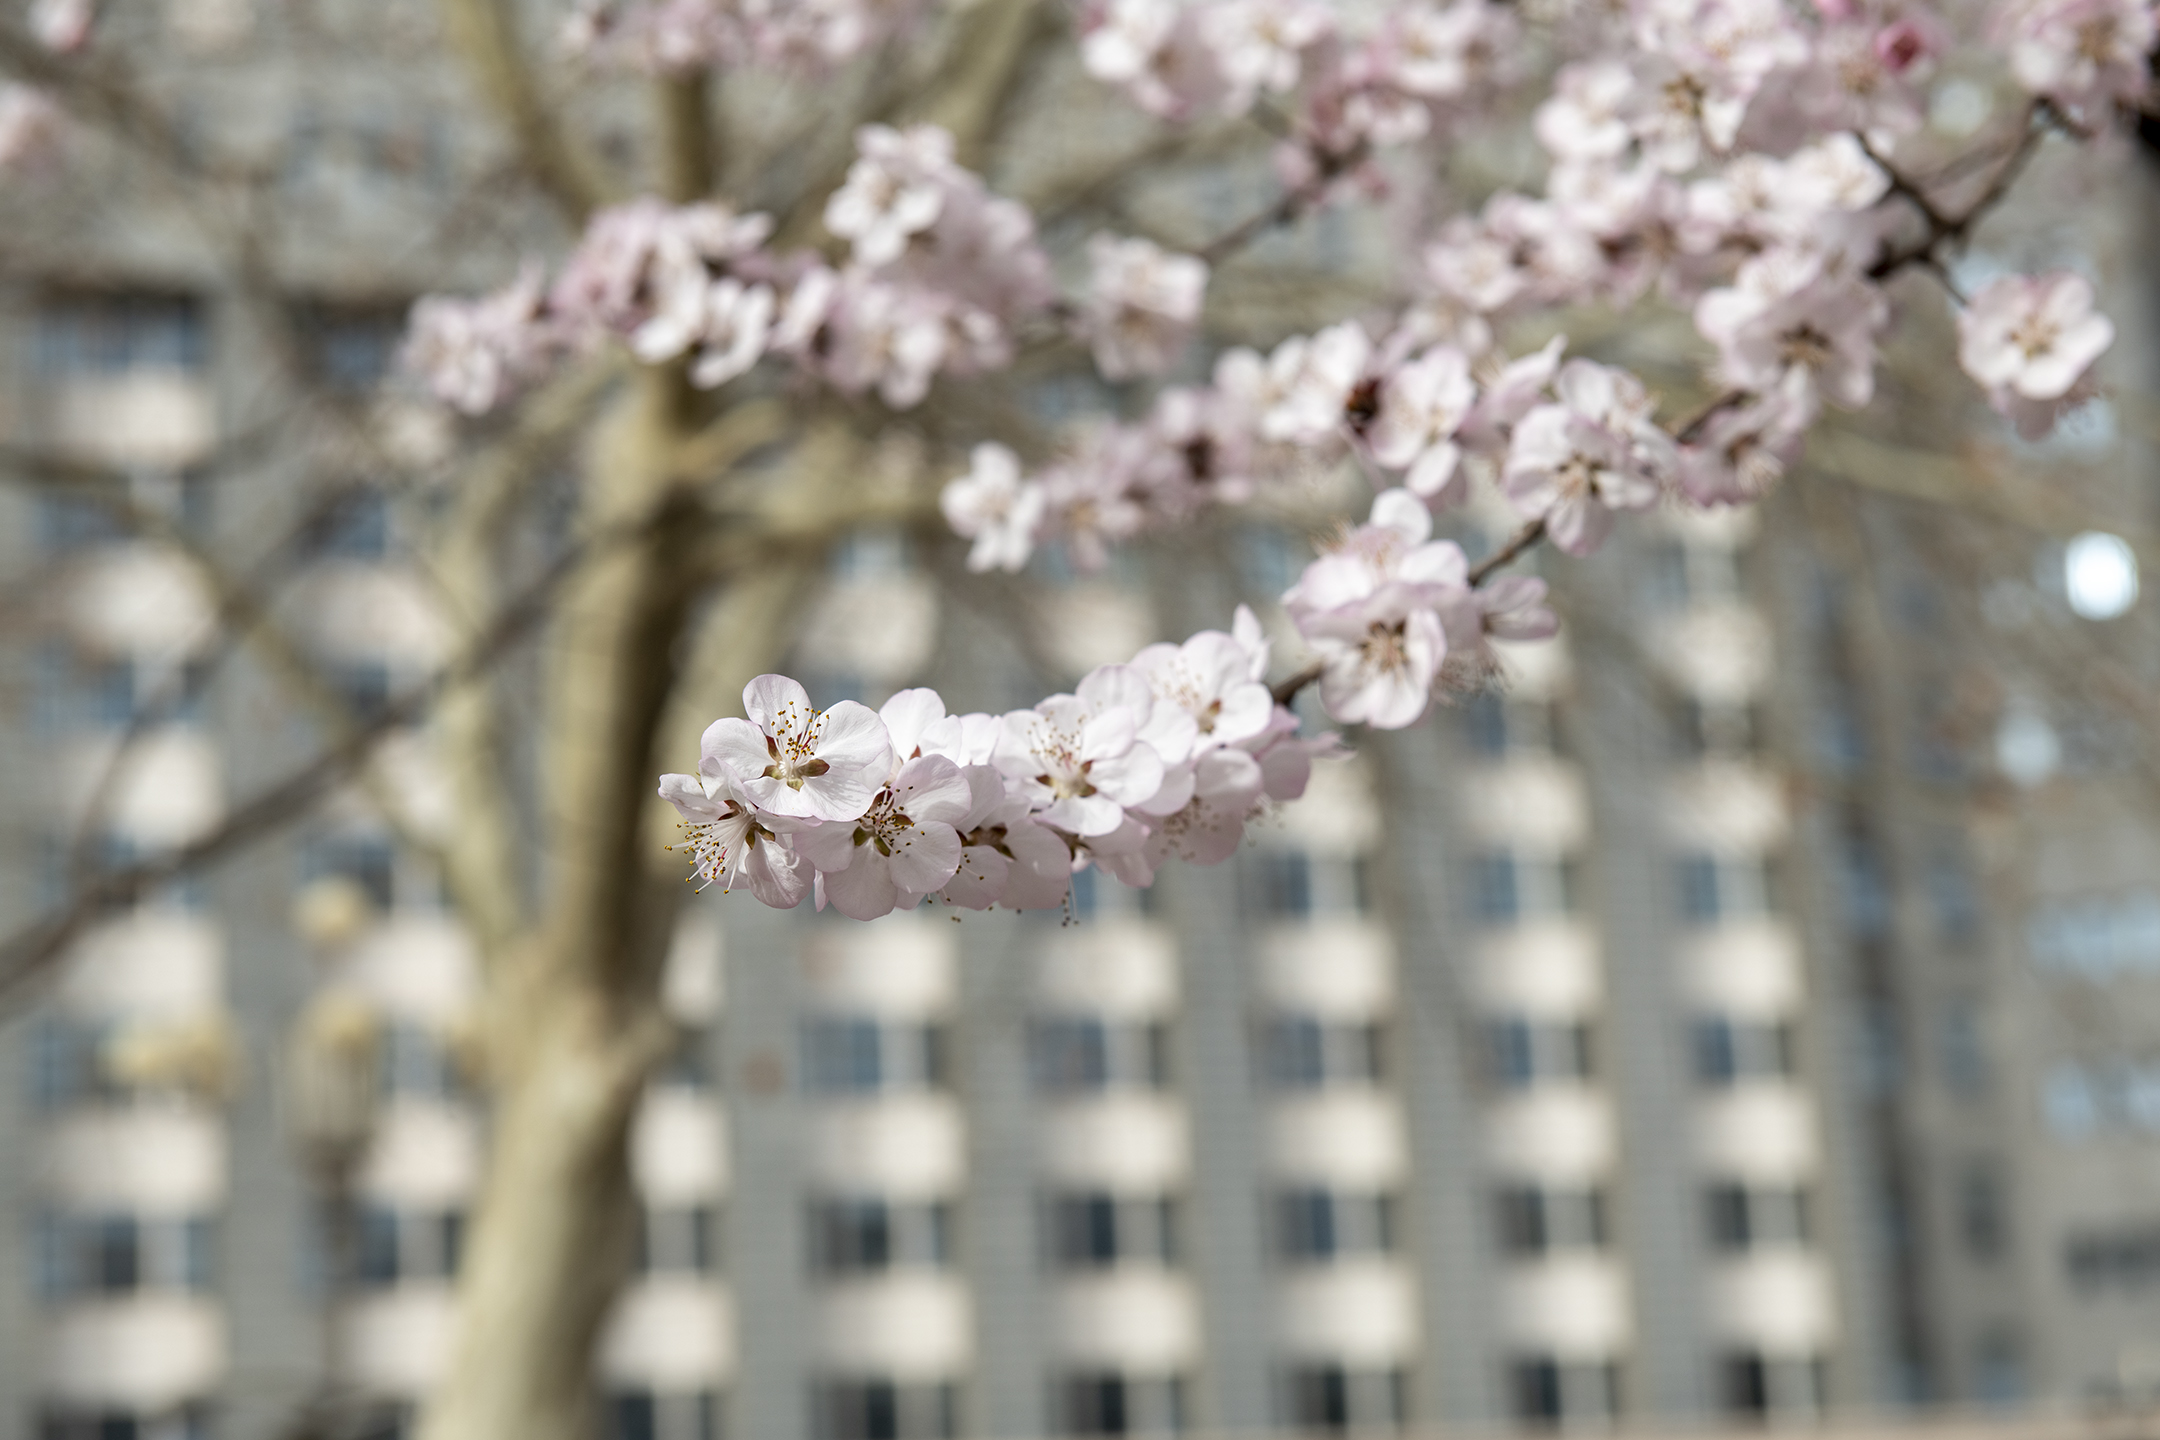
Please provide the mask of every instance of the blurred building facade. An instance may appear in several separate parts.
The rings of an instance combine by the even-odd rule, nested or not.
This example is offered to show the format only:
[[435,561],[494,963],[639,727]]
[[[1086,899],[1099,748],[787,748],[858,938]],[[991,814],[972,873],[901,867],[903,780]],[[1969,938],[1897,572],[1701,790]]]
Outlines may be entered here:
[[[2040,1405],[2148,1383],[2160,1346],[2160,1074],[2150,1000],[2160,958],[2150,805],[2120,793],[2104,760],[2054,776],[1995,852],[2042,857],[2016,884],[1999,883],[1971,823],[1985,781],[1913,756],[1941,691],[1941,637],[1865,612],[1815,554],[1763,544],[1749,515],[1649,520],[1588,573],[1626,591],[1616,608],[1583,591],[1564,640],[1512,656],[1508,682],[1400,735],[1373,737],[1219,871],[1176,870],[1145,896],[1082,876],[1068,917],[901,915],[864,927],[707,895],[689,909],[669,969],[669,1000],[693,1038],[651,1087],[632,1144],[644,1207],[634,1271],[598,1356],[617,1440],[919,1440],[962,1435],[1635,1427],[1727,1417],[1799,1421],[1911,1404]],[[358,789],[247,858],[102,919],[40,1004],[0,1030],[0,1432],[49,1440],[257,1440],[318,1414],[339,1434],[396,1435],[447,1356],[455,1273],[486,1124],[469,1073],[473,959],[434,877]],[[239,662],[199,694],[192,668],[217,662],[219,600],[153,531],[249,554],[293,519],[292,468],[201,470],[239,438],[255,387],[296,361],[263,351],[240,294],[156,233],[5,282],[1,417],[24,480],[0,496],[0,564],[39,579],[0,715],[9,927],[61,899],[72,878],[196,835],[335,729],[294,715],[273,674]],[[332,713],[369,714],[440,656],[426,585],[402,557],[397,506],[358,472],[304,534],[289,595]],[[821,702],[924,679],[991,710],[1073,678],[1004,675],[897,542],[870,536],[841,556],[812,623],[831,628]],[[395,106],[287,85],[327,224],[445,206],[456,135]],[[1071,585],[1049,651],[1075,672],[1194,618],[1128,573]],[[326,288],[311,363],[329,394],[381,368],[387,316]],[[422,739],[385,767],[425,805],[436,790]]]

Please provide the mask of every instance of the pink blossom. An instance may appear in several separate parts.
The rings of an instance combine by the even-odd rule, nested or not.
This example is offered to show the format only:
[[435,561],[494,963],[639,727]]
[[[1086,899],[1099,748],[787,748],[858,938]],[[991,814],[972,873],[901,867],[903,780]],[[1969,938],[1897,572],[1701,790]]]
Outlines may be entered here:
[[1317,557],[1281,599],[1302,631],[1310,620],[1328,612],[1359,607],[1384,590],[1394,588],[1429,607],[1443,604],[1467,590],[1467,561],[1454,541],[1431,541],[1432,517],[1425,505],[1407,491],[1394,488],[1375,497],[1368,522],[1347,531],[1340,541]]
[[1548,586],[1540,577],[1515,575],[1495,578],[1478,587],[1473,593],[1483,635],[1496,639],[1512,641],[1532,641],[1548,638],[1557,632],[1559,621],[1547,604]]
[[1313,0],[1214,0],[1200,11],[1197,22],[1231,91],[1226,107],[1233,112],[1244,112],[1261,93],[1285,94],[1296,86],[1302,73],[1304,52],[1334,30],[1330,8]]
[[1577,359],[1563,368],[1555,384],[1558,402],[1533,408],[1514,429],[1503,477],[1508,498],[1524,516],[1543,519],[1554,543],[1571,554],[1587,554],[1610,532],[1612,511],[1645,508],[1655,503],[1672,460],[1659,432],[1648,421],[1648,401],[1632,376]]
[[975,446],[970,471],[947,484],[940,497],[940,509],[955,532],[974,541],[967,563],[970,570],[1002,569],[1016,572],[1026,564],[1047,511],[1047,498],[1042,484],[1022,478],[1018,458],[1007,448],[994,442]]
[[788,843],[802,823],[758,810],[738,789],[728,772],[708,757],[699,775],[663,774],[658,791],[680,814],[697,875],[730,891],[738,878],[744,881],[759,900],[775,908],[793,908],[811,891],[811,870]]
[[1179,645],[1163,643],[1147,646],[1132,660],[1133,667],[1147,678],[1159,706],[1181,709],[1193,722],[1197,734],[1192,746],[1199,751],[1244,743],[1264,733],[1274,710],[1273,696],[1253,671],[1250,643],[1221,632],[1203,631]]
[[870,124],[857,133],[859,157],[850,167],[844,185],[829,198],[824,211],[825,226],[837,237],[851,241],[856,262],[874,267],[896,262],[915,236],[931,228],[943,210],[952,171],[952,136],[936,126],[922,125],[903,133],[886,126]]
[[921,756],[906,762],[852,822],[820,825],[798,834],[795,847],[817,870],[816,886],[819,908],[828,903],[851,919],[868,920],[914,904],[955,877],[963,846],[953,823],[966,817],[974,800],[968,780],[951,760],[941,756]]
[[1308,445],[1331,439],[1342,431],[1345,406],[1363,376],[1372,351],[1371,340],[1355,321],[1328,327],[1312,337],[1294,337],[1281,343],[1268,360],[1268,378],[1278,397],[1260,419],[1261,432],[1266,438]]
[[1959,316],[1959,362],[1969,375],[1990,391],[2005,390],[2027,400],[2054,401],[2069,393],[2114,339],[2114,326],[2094,309],[2093,287],[2082,277],[2065,271],[2038,276],[2002,276],[1981,289]]
[[95,0],[33,0],[28,19],[30,32],[39,45],[51,52],[65,54],[79,50],[86,44],[97,16]]
[[1032,709],[1007,713],[994,759],[995,766],[1026,796],[1042,821],[1081,837],[1106,836],[1126,823],[1125,807],[1151,801],[1163,787],[1164,758],[1138,737],[1150,714],[1134,708],[1130,692],[1106,684],[1100,670],[1083,681],[1079,694],[1051,696]]
[[1398,4],[1390,8],[1378,40],[1385,79],[1411,95],[1430,100],[1454,99],[1500,78],[1496,72],[1518,43],[1518,26],[1507,8],[1477,0],[1459,0],[1444,7],[1424,3]]
[[2148,60],[2156,41],[2155,17],[2148,0],[2006,0],[1995,13],[1994,28],[2000,42],[2008,47],[2012,72],[2025,89],[2055,101],[2076,116],[2099,116],[2112,104],[2141,105],[2151,83]]
[[1097,235],[1089,244],[1092,279],[1082,323],[1102,375],[1113,380],[1166,371],[1175,363],[1187,343],[1199,314],[1208,279],[1208,265],[1194,257],[1167,253],[1147,240]]
[[438,399],[470,415],[483,414],[540,371],[554,352],[555,337],[542,316],[542,273],[537,265],[527,265],[510,285],[476,302],[432,295],[415,302],[401,364],[421,378]]
[[1696,505],[1707,506],[1748,503],[1763,497],[1780,479],[1797,454],[1808,415],[1787,396],[1774,391],[1741,404],[1724,407],[1708,417],[1690,442],[1681,448],[1676,476],[1678,490]]
[[1328,715],[1342,723],[1368,723],[1383,729],[1404,728],[1424,713],[1433,681],[1447,652],[1442,620],[1411,587],[1390,583],[1356,604],[1335,608],[1301,621],[1300,628],[1322,663],[1321,698]]
[[1636,80],[1628,65],[1617,60],[1606,59],[1569,65],[1559,73],[1552,97],[1539,107],[1535,119],[1536,136],[1551,154],[1565,160],[1613,161],[1624,154],[1634,139],[1627,119],[1636,97]]
[[1456,476],[1460,450],[1453,437],[1467,419],[1476,397],[1466,358],[1452,346],[1437,346],[1389,374],[1381,386],[1378,410],[1364,436],[1376,462],[1391,468],[1408,470],[1403,484],[1414,494],[1432,503],[1446,497]]
[[1064,902],[1070,887],[1072,852],[1064,840],[1032,816],[1026,796],[1011,792],[1004,776],[991,765],[970,765],[963,771],[970,783],[972,800],[970,811],[954,824],[962,843],[959,863],[951,880],[938,892],[939,898],[964,908],[982,910],[998,904],[1016,910],[1056,908]]
[[891,771],[893,757],[889,737],[876,713],[853,701],[843,701],[825,711],[814,710],[801,683],[779,675],[763,675],[750,682],[743,693],[747,719],[721,718],[706,729],[701,748],[709,764],[725,769],[741,792],[760,808],[778,815],[826,821],[850,822],[864,814]]
[[1735,286],[1706,293],[1695,309],[1696,328],[1719,348],[1719,377],[1730,385],[1759,392],[1784,387],[1806,408],[1820,395],[1850,409],[1865,405],[1873,394],[1874,338],[1888,319],[1887,302],[1877,287],[1843,272],[1826,268],[1821,257],[1793,251],[1771,251],[1744,264]]
[[856,271],[843,274],[824,326],[829,345],[822,367],[830,382],[847,394],[875,388],[886,404],[902,410],[921,402],[938,370],[952,352],[951,302],[931,293],[875,280]]

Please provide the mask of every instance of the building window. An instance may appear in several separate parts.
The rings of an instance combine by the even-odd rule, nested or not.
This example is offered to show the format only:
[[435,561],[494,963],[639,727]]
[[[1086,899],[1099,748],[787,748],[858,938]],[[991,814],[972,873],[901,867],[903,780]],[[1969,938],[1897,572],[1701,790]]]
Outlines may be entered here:
[[1557,1428],[1571,1422],[1611,1420],[1618,1412],[1619,1366],[1609,1362],[1563,1361],[1551,1355],[1527,1355],[1512,1360],[1509,1365],[1509,1389],[1513,1415],[1519,1423],[1532,1428]]
[[1333,853],[1315,854],[1301,850],[1265,849],[1254,855],[1242,872],[1249,909],[1275,921],[1305,920],[1317,916],[1366,914],[1371,908],[1369,864],[1364,856]]
[[391,522],[389,499],[384,491],[374,486],[352,485],[334,497],[317,519],[309,538],[318,557],[360,561],[380,561],[390,552]]
[[2035,907],[2027,922],[2027,947],[2034,963],[2044,969],[2068,972],[2099,983],[2123,976],[2160,974],[2160,894],[2141,889],[2122,896],[2053,901]]
[[1474,753],[1494,760],[1521,753],[1550,753],[1554,748],[1555,730],[1550,704],[1483,690],[1463,705],[1464,732]]
[[2072,1235],[2064,1247],[2065,1273],[2073,1288],[2089,1295],[2109,1290],[2135,1292],[2149,1289],[2160,1283],[2160,1224],[2147,1223],[2121,1228]]
[[813,1394],[814,1434],[821,1440],[952,1440],[958,1431],[958,1388],[950,1382],[904,1383],[881,1377],[830,1378],[816,1384]]
[[1694,854],[1681,857],[1676,865],[1682,917],[1692,925],[1705,925],[1762,914],[1767,908],[1767,887],[1761,861],[1754,858]]
[[810,1201],[808,1223],[811,1271],[827,1277],[880,1272],[896,1268],[942,1268],[950,1265],[953,1257],[953,1207],[948,1201],[895,1201],[877,1197],[820,1197]]
[[1973,1361],[1973,1397],[1981,1404],[1992,1407],[2013,1407],[2026,1399],[2023,1348],[2016,1334],[2008,1330],[1995,1330],[1982,1335],[1974,1346]]
[[1377,1022],[1328,1020],[1309,1015],[1280,1015],[1262,1022],[1259,1039],[1259,1059],[1263,1078],[1271,1087],[1290,1090],[1313,1089],[1333,1084],[1374,1084],[1382,1079],[1381,1028]]
[[202,308],[190,298],[135,295],[90,295],[52,298],[39,308],[36,331],[36,368],[51,379],[86,374],[114,374],[132,370],[197,371],[204,367],[208,355]]
[[1576,906],[1576,865],[1573,859],[1491,850],[1470,856],[1471,908],[1479,922],[1489,925],[1503,925],[1526,919],[1570,914]]
[[210,1440],[214,1433],[211,1414],[207,1405],[197,1402],[158,1412],[142,1412],[113,1408],[50,1407],[38,1414],[37,1440]]
[[1721,1358],[1718,1364],[1719,1392],[1726,1412],[1739,1417],[1802,1416],[1820,1413],[1825,1391],[1825,1363],[1817,1356],[1767,1356],[1757,1351],[1735,1351]]
[[618,1389],[607,1395],[604,1412],[603,1440],[722,1440],[719,1397],[711,1390],[654,1391],[645,1389]]
[[1707,1226],[1712,1246],[1721,1251],[1736,1252],[1772,1246],[1806,1244],[1810,1237],[1808,1194],[1799,1187],[1752,1187],[1741,1183],[1723,1182],[1710,1185],[1705,1192]]
[[1107,1019],[1099,1016],[1055,1016],[1038,1019],[1030,1028],[1030,1057],[1037,1089],[1048,1094],[1084,1093],[1117,1087],[1160,1089],[1169,1084],[1169,1032],[1166,1023]]
[[1371,1193],[1349,1194],[1316,1187],[1298,1187],[1278,1191],[1273,1200],[1277,1258],[1291,1265],[1325,1263],[1344,1255],[1391,1253],[1397,1246],[1396,1201],[1392,1195]]
[[1132,1376],[1112,1371],[1073,1374],[1063,1377],[1054,1388],[1053,1406],[1059,1433],[1072,1436],[1105,1436],[1177,1433],[1188,1426],[1186,1382],[1182,1376]]
[[1749,1080],[1790,1078],[1795,1072],[1794,1028],[1790,1022],[1749,1021],[1717,1016],[1698,1019],[1691,1028],[1696,1079],[1707,1086],[1725,1086]]
[[1952,1093],[1965,1098],[1975,1098],[1985,1093],[1989,1084],[1990,1071],[1978,1003],[1969,999],[1957,999],[1945,1005],[1939,1020],[1939,1053],[1944,1083]]
[[1395,1369],[1354,1370],[1338,1364],[1299,1365],[1285,1372],[1281,1381],[1281,1417],[1285,1428],[1312,1434],[1400,1428],[1407,1418],[1407,1385],[1402,1371]]
[[1590,1079],[1595,1069],[1589,1026],[1585,1023],[1510,1017],[1489,1022],[1486,1026],[1487,1071],[1494,1085],[1515,1090],[1542,1083]]
[[1743,756],[1754,752],[1762,728],[1753,707],[1745,704],[1728,704],[1690,698],[1680,702],[1674,718],[1675,752],[1680,759],[1695,761],[1716,757]]
[[1527,1185],[1502,1187],[1495,1200],[1502,1249],[1516,1256],[1539,1256],[1562,1250],[1603,1249],[1609,1242],[1608,1209],[1604,1192],[1596,1188],[1569,1190]]
[[1118,1196],[1103,1192],[1078,1192],[1053,1195],[1045,1201],[1046,1251],[1053,1264],[1066,1269],[1104,1269],[1121,1263],[1172,1264],[1177,1258],[1177,1203],[1170,1196]]
[[639,1211],[638,1266],[642,1274],[706,1274],[717,1269],[718,1218],[715,1209],[705,1205],[663,1207],[646,1205]]
[[215,1282],[215,1224],[211,1218],[196,1216],[144,1216],[126,1213],[95,1214],[48,1212],[38,1218],[39,1283],[42,1296],[50,1302],[151,1291],[197,1293],[209,1290]]
[[804,1084],[812,1093],[845,1094],[916,1088],[941,1088],[947,1083],[944,1027],[934,1023],[887,1022],[865,1017],[821,1016],[806,1020],[802,1027]]
[[387,1288],[410,1282],[446,1282],[454,1278],[460,1265],[465,1217],[461,1210],[416,1210],[366,1203],[358,1209],[354,1227],[352,1262],[355,1283],[362,1288]]

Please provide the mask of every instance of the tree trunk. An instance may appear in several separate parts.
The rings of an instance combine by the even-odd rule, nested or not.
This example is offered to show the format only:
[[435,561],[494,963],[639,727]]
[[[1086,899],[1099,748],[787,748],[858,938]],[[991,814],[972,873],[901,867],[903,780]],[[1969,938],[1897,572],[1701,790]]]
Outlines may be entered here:
[[623,1276],[634,1214],[626,1135],[645,1079],[674,1033],[658,1005],[660,963],[683,885],[656,877],[646,824],[654,799],[654,741],[675,682],[674,654],[688,605],[682,526],[653,522],[684,499],[669,462],[684,427],[681,377],[669,370],[642,374],[598,431],[587,459],[581,531],[597,548],[585,561],[550,628],[539,824],[541,902],[522,936],[486,955],[482,1015],[491,1128],[487,1172],[460,1274],[458,1331],[453,1361],[428,1402],[419,1440],[590,1440],[596,1417],[591,1399],[595,1340]]
[[495,1086],[487,1175],[462,1265],[456,1359],[429,1404],[420,1440],[589,1440],[594,1432],[591,1369],[598,1329],[627,1266],[635,1202],[627,1161],[627,1134],[645,1069],[598,996],[537,993],[499,1018],[521,1028],[519,1064]]

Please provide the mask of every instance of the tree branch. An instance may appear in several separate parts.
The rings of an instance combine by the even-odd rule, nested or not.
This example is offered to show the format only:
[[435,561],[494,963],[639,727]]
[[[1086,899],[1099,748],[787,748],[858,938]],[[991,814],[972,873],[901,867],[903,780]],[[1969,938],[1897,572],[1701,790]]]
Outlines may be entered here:
[[588,163],[557,124],[555,110],[542,96],[523,52],[509,0],[443,0],[446,25],[487,98],[511,130],[514,141],[532,171],[573,224],[581,226],[591,212],[604,202],[605,190]]
[[99,915],[218,860],[298,820],[337,785],[354,773],[390,735],[423,719],[440,696],[485,674],[545,619],[558,591],[595,557],[648,536],[672,517],[657,510],[597,534],[567,551],[511,602],[458,658],[384,706],[372,718],[234,811],[215,829],[169,851],[104,874],[52,914],[0,943],[0,1005],[12,1001],[44,972]]

